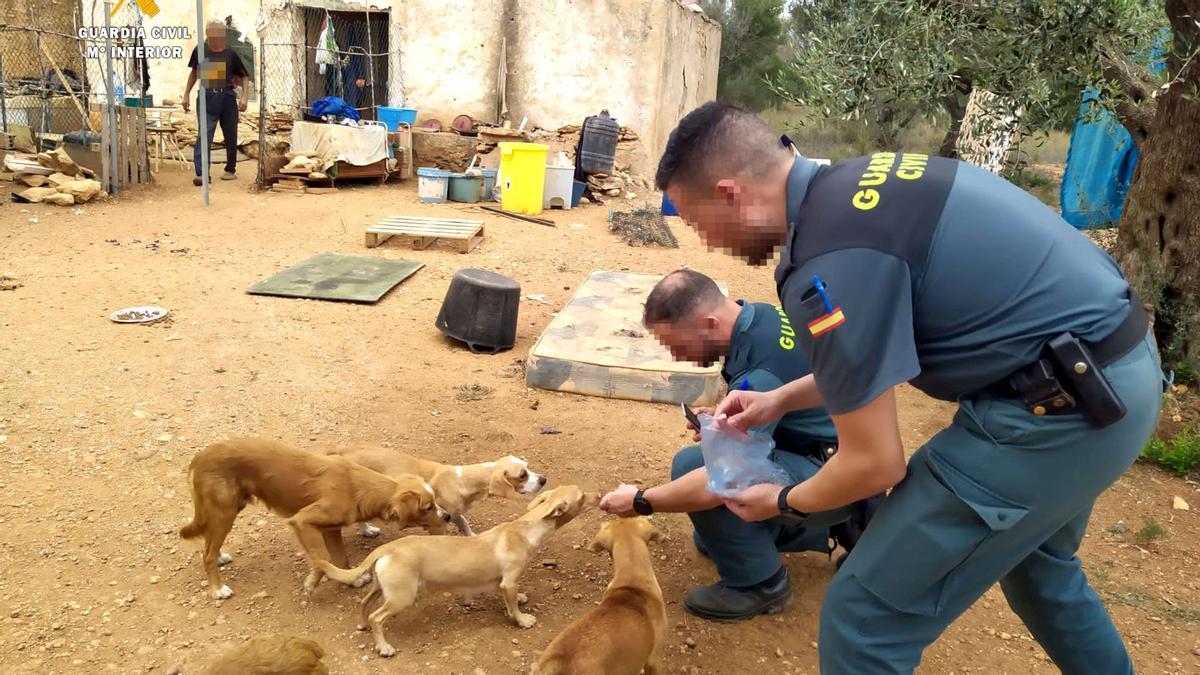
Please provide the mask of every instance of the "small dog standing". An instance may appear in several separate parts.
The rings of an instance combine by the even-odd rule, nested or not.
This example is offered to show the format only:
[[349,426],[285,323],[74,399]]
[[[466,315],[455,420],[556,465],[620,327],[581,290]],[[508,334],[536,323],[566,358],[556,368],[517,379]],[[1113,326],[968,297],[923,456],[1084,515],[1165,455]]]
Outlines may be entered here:
[[[360,630],[370,626],[378,653],[387,658],[397,651],[385,638],[382,624],[387,618],[414,604],[419,591],[448,591],[470,596],[499,589],[506,605],[506,615],[522,628],[531,628],[536,622],[535,617],[520,610],[519,605],[525,598],[518,591],[518,582],[530,556],[546,538],[578,515],[584,507],[598,505],[599,494],[584,494],[577,486],[561,486],[537,496],[530,504],[526,513],[514,520],[497,526],[474,537],[447,536],[409,537],[385,544],[372,551],[358,567],[351,570],[340,569],[323,560],[314,562],[330,578],[345,583],[351,582],[374,570],[374,576],[367,593],[360,602]],[[368,615],[368,606],[372,599],[382,593],[383,605]]]
[[[342,458],[315,454],[270,440],[248,438],[217,442],[194,455],[189,467],[194,507],[193,520],[179,531],[182,538],[205,537],[203,563],[212,597],[220,599],[232,597],[232,590],[222,582],[218,568],[232,559],[220,549],[238,514],[255,498],[271,511],[287,519],[310,560],[329,559],[348,565],[340,527],[376,518],[399,521],[405,527],[418,525],[440,529],[450,516],[436,504],[431,486],[417,476],[391,478]],[[306,590],[313,590],[324,575],[314,566],[304,583]]]
[[604,523],[588,550],[595,552],[610,550],[615,572],[600,604],[569,625],[549,645],[532,671],[533,675],[637,675],[644,671],[648,675],[662,672],[662,653],[666,619],[665,604],[652,564],[647,542],[661,542],[665,536],[644,517],[612,520]]
[[323,648],[315,641],[303,638],[273,635],[256,637],[225,652],[202,671],[202,675],[328,675],[329,670],[321,660],[325,654]]
[[[392,476],[403,474],[417,475],[429,482],[434,491],[436,500],[451,516],[452,520],[463,534],[471,536],[475,535],[464,515],[474,502],[486,496],[514,497],[518,494],[533,494],[547,483],[547,477],[531,471],[524,459],[509,455],[494,461],[465,465],[451,466],[415,457],[381,447],[357,447],[330,451],[376,471]],[[378,529],[364,522],[360,528],[362,535],[370,537],[378,535]]]

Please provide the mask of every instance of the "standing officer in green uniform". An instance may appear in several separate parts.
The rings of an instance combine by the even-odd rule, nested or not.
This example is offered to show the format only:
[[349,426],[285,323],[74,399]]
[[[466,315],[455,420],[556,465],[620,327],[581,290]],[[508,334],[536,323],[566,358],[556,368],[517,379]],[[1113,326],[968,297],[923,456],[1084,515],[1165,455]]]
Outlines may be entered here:
[[[726,504],[751,522],[785,513],[800,519],[895,486],[827,591],[820,619],[820,660],[823,673],[908,673],[916,667],[924,649],[997,580],[1009,603],[1063,673],[1133,673],[1124,644],[1075,557],[1095,499],[1131,465],[1156,424],[1163,390],[1161,367],[1144,312],[1113,260],[1036,199],[1002,179],[964,162],[907,153],[881,153],[824,167],[792,153],[759,117],[731,106],[710,102],[687,115],[671,135],[655,181],[709,245],[761,265],[783,247],[776,278],[780,298],[810,360],[814,373],[770,392],[732,392],[716,410],[741,428],[757,426],[791,411],[822,405],[832,414],[840,449],[813,477],[792,486],[755,485]],[[905,462],[893,389],[904,381],[937,399],[958,402],[955,419]]]
[[[790,580],[777,552],[813,551],[830,554],[830,537],[849,552],[864,529],[878,500],[864,501],[817,516],[802,525],[779,518],[760,522],[744,522],[725,507],[721,498],[707,491],[707,474],[699,445],[681,449],[672,461],[671,482],[643,490],[623,484],[602,498],[600,508],[619,516],[649,515],[655,512],[687,512],[694,525],[696,547],[713,560],[721,580],[690,590],[684,602],[685,609],[696,616],[716,621],[732,622],[781,611],[791,602]],[[770,391],[810,373],[807,360],[795,342],[795,330],[781,308],[767,304],[736,301],[724,295],[712,278],[686,268],[667,275],[653,288],[645,303],[644,324],[677,360],[710,365],[724,357],[723,378],[730,387],[751,391]],[[820,408],[792,412],[767,423],[762,430],[772,435],[776,449],[772,457],[796,482],[811,478],[836,448],[835,429],[827,412]]]

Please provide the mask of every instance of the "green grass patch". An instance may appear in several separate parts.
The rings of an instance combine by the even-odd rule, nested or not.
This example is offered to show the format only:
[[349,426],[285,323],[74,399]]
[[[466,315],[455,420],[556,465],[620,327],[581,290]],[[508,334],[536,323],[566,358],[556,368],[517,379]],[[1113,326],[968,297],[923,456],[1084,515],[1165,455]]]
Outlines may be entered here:
[[1143,449],[1141,457],[1146,460],[1172,471],[1180,476],[1186,476],[1200,468],[1200,430],[1193,428],[1189,428],[1169,439],[1152,438]]
[[1145,545],[1166,537],[1168,532],[1151,517],[1144,518],[1143,526],[1133,534],[1133,538],[1138,544]]

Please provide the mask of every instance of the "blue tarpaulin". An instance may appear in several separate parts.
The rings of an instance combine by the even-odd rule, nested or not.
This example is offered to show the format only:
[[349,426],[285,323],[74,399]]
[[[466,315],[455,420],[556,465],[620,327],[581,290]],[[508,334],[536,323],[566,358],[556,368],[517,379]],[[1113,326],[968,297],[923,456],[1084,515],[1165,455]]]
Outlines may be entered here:
[[338,97],[330,96],[315,101],[312,106],[311,114],[317,116],[322,116],[331,115],[348,118],[357,121],[361,120],[359,113],[344,100]]
[[[1099,102],[1099,92],[1094,89],[1084,91],[1080,112],[1074,126],[1067,155],[1065,172],[1060,188],[1060,202],[1063,218],[1078,229],[1102,229],[1116,226],[1122,212],[1126,195],[1138,160],[1138,152],[1130,135],[1111,111],[1105,109],[1089,110]],[[1161,74],[1165,69],[1164,54],[1170,35],[1169,29],[1161,33],[1156,47],[1150,51],[1146,60],[1152,73]]]

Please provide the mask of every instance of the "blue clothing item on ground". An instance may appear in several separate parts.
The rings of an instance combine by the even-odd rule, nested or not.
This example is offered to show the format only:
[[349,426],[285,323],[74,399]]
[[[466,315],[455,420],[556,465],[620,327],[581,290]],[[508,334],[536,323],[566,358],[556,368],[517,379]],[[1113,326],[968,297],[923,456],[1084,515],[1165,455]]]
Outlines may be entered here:
[[1089,88],[1084,94],[1079,115],[1075,122],[1067,155],[1065,172],[1060,188],[1060,202],[1063,218],[1078,229],[1115,227],[1122,213],[1125,199],[1138,159],[1138,151],[1130,134],[1111,111],[1104,109],[1090,110],[1097,105],[1098,91]]
[[[216,128],[219,123],[222,133],[226,156],[224,170],[233,174],[236,170],[238,110],[236,93],[232,89],[218,90],[201,88],[200,95],[205,96],[207,128],[207,144],[210,151],[210,163],[211,161],[211,150]],[[194,144],[193,161],[196,177],[202,177],[203,160],[201,144],[198,142]],[[198,122],[200,113],[198,101],[196,107]]]
[[[802,527],[779,518],[760,522],[745,522],[724,506],[689,513],[699,546],[713,561],[723,582],[728,586],[741,587],[750,586],[766,580],[781,568],[778,552],[815,551],[828,554],[829,526],[845,521],[849,516],[849,508],[814,514]],[[794,482],[803,481],[815,474],[821,465],[818,459],[793,453],[777,450],[771,458],[784,467]],[[704,466],[700,446],[690,446],[678,452],[672,461],[671,476],[673,480]]]
[[335,96],[329,96],[316,100],[312,105],[311,114],[315,116],[322,116],[331,115],[348,118],[357,121],[361,120],[359,113],[344,100]]
[[827,591],[820,619],[820,663],[822,675],[912,673],[924,648],[998,580],[1009,604],[1061,670],[1068,675],[1133,673],[1133,668],[1121,639],[1095,592],[1090,587],[1076,554],[1095,499],[1133,463],[1156,424],[1161,400],[1162,373],[1151,336],[1103,372],[1129,409],[1123,420],[1103,429],[1092,428],[1079,414],[1037,417],[1016,401],[980,398],[963,400],[952,425],[935,436],[910,459],[907,478],[890,494]]
[[[745,388],[752,391],[771,391],[789,382],[807,376],[811,371],[808,360],[796,338],[796,330],[781,307],[765,303],[748,303],[739,299],[742,308],[734,325],[722,375],[731,390]],[[763,429],[774,434],[777,445],[786,447],[795,443],[797,439],[832,442],[836,437],[836,430],[828,413],[822,407],[788,413],[776,423],[764,425]]]

